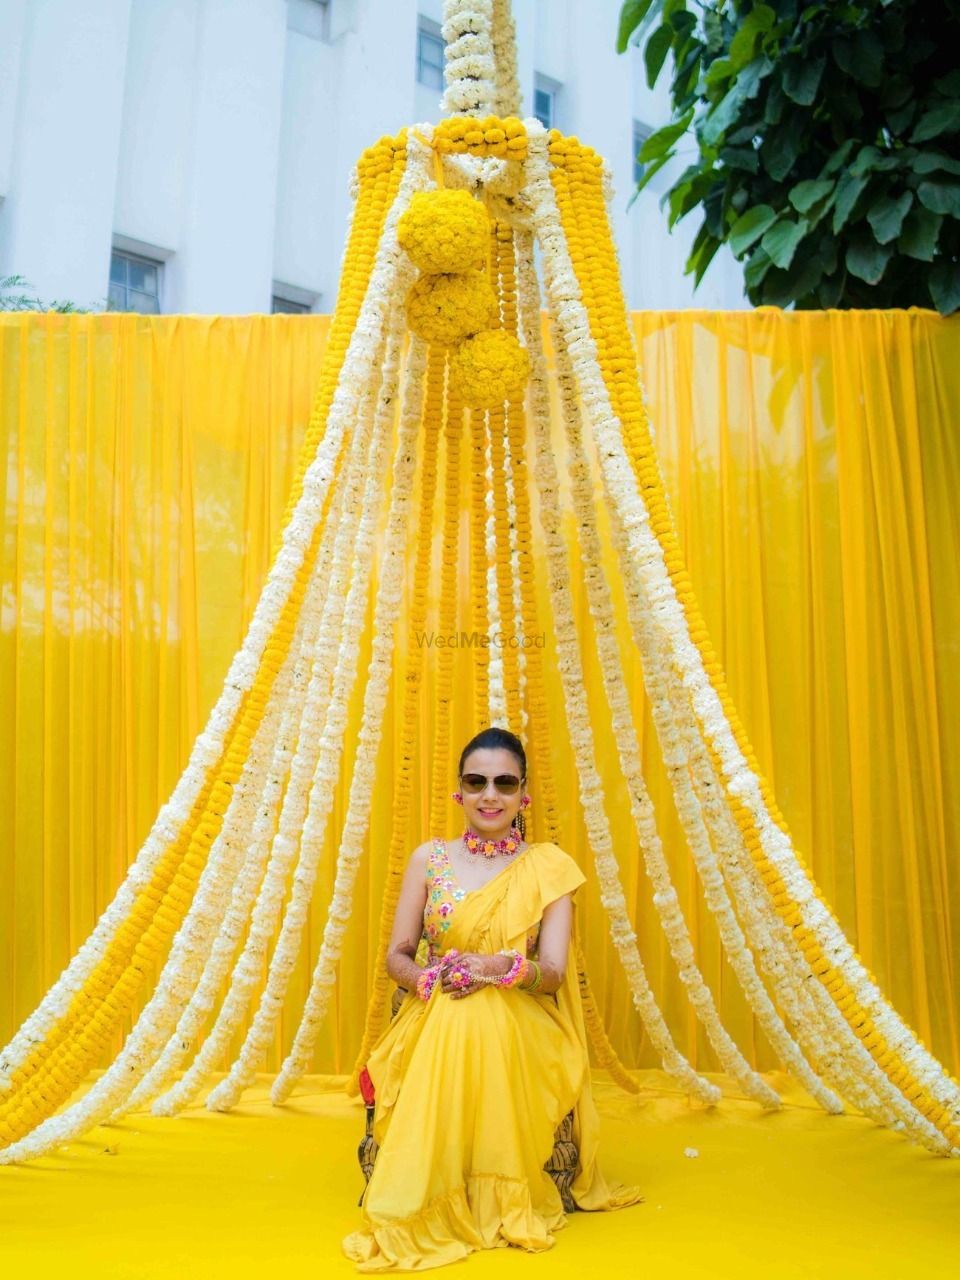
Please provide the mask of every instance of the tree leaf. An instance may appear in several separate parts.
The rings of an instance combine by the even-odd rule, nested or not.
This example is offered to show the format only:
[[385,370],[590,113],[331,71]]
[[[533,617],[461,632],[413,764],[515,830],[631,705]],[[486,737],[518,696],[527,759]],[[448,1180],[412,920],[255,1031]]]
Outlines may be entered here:
[[709,88],[729,78],[737,69],[731,59],[725,56],[714,59],[709,66],[706,76],[706,83]]
[[869,175],[853,176],[846,170],[841,176],[838,184],[832,223],[833,233],[837,234],[847,222],[857,200],[869,182]]
[[621,8],[616,48],[618,53],[624,53],[628,47],[632,33],[639,26],[654,0],[625,0]]
[[770,206],[761,204],[745,211],[736,221],[731,228],[728,237],[729,246],[735,257],[739,258],[741,254],[763,234],[779,216]]
[[913,168],[916,173],[924,174],[937,171],[960,175],[960,161],[937,152],[926,151],[918,153],[913,162]]
[[674,34],[672,28],[665,24],[657,28],[646,43],[643,50],[643,54],[646,71],[647,84],[652,89],[655,85],[673,43]]
[[788,196],[789,201],[798,212],[805,213],[815,204],[834,189],[835,183],[829,179],[821,179],[817,180],[804,180],[794,185],[791,189]]
[[939,232],[943,219],[942,215],[933,213],[919,205],[911,209],[904,221],[903,229],[897,244],[898,249],[907,256],[928,262],[934,260]]
[[884,60],[884,50],[883,45],[876,31],[864,26],[856,31],[853,37],[854,76],[858,82],[868,87],[876,87],[881,84]]
[[811,105],[815,99],[825,66],[825,58],[821,57],[811,62],[796,56],[785,63],[781,82],[784,94],[795,102],[802,105]]
[[908,191],[897,197],[885,196],[872,206],[867,215],[867,220],[873,230],[879,244],[887,244],[899,235],[906,215],[913,203],[914,197],[912,192]]
[[765,233],[761,241],[761,247],[775,265],[783,269],[789,267],[797,247],[807,232],[807,223],[803,218],[796,222],[783,218],[769,228]]
[[941,315],[950,315],[960,307],[960,266],[946,261],[934,265],[928,278],[928,287],[935,306]]
[[742,87],[738,82],[734,83],[725,95],[706,117],[703,128],[703,140],[708,145],[713,145],[722,137],[728,127],[735,119],[745,99]]
[[750,147],[742,148],[728,146],[720,149],[718,159],[733,169],[757,173],[759,166],[759,159],[756,150]]
[[927,181],[920,184],[917,190],[918,197],[923,205],[933,213],[950,215],[954,217],[960,217],[960,184]]
[[893,251],[893,245],[880,245],[869,235],[864,234],[856,237],[846,250],[845,265],[851,274],[871,285],[879,283]]
[[769,176],[779,183],[785,178],[793,168],[802,149],[806,119],[802,113],[792,113],[784,124],[770,132],[760,148],[760,154],[763,165]]
[[759,37],[773,26],[777,16],[770,6],[763,4],[756,4],[739,26],[730,44],[729,57],[739,66],[744,66],[753,59],[755,46]]
[[825,177],[837,172],[845,163],[855,144],[854,139],[848,138],[842,143],[824,165],[820,177]]
[[753,253],[745,267],[744,278],[746,285],[751,288],[757,287],[761,282],[768,271],[772,268],[773,264],[770,258],[762,248],[758,246]]
[[960,126],[960,101],[955,100],[937,105],[923,114],[911,135],[911,142],[921,142],[937,137],[946,132],[956,131]]
[[646,138],[639,152],[638,159],[643,163],[657,159],[667,151],[686,131],[694,114],[691,107],[680,119],[662,127]]

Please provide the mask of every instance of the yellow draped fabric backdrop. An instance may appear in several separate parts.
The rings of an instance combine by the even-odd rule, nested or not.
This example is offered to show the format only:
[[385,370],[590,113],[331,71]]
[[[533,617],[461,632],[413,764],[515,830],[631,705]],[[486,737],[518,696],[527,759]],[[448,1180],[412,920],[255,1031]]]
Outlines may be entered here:
[[[895,1006],[954,1074],[960,1070],[956,996],[960,979],[960,786],[960,520],[953,495],[960,480],[960,323],[924,311],[793,313],[764,308],[749,313],[636,312],[634,321],[657,447],[695,588],[744,724],[797,842],[850,938]],[[326,317],[163,317],[0,315],[0,450],[4,523],[0,591],[0,1042],[7,1041],[93,929],[177,780],[240,642],[266,574],[320,368],[328,326]],[[718,1067],[675,973],[652,904],[615,759],[580,568],[571,576],[600,759],[627,897],[645,964],[680,1049],[702,1070]],[[379,896],[391,826],[392,765],[400,740],[398,677],[388,701],[371,830],[338,982],[313,1063],[318,1072],[348,1072],[360,1039],[378,924]],[[587,871],[584,920],[588,966],[613,1043],[629,1066],[656,1066],[607,935],[580,814],[542,568],[537,583],[565,846]],[[623,668],[642,737],[645,770],[700,963],[726,1025],[759,1070],[778,1066],[727,964],[674,815],[635,656]],[[369,624],[348,724],[347,748],[303,951],[265,1070],[276,1070],[292,1039],[323,929],[370,652]],[[419,727],[418,797],[407,834],[410,848],[430,834],[455,835],[460,811],[451,802],[446,833],[427,832],[434,667],[428,650]],[[454,743],[475,732],[467,650],[457,650]],[[398,656],[426,638],[410,635],[404,608],[397,629]],[[464,513],[461,625],[470,627]],[[564,489],[566,539],[577,555],[577,531]],[[245,1021],[222,1065],[227,1068],[246,1034]]]

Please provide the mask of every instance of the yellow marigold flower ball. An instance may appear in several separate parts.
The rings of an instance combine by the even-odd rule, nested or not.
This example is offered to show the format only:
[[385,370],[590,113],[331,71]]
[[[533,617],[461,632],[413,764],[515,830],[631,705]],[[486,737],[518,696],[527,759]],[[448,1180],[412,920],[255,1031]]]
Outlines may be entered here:
[[486,260],[490,221],[485,208],[466,191],[461,189],[442,189],[414,194],[408,207],[398,220],[398,238],[400,245],[422,271],[429,273],[463,272],[481,267]]
[[496,407],[506,400],[515,398],[520,394],[528,378],[530,365],[528,353],[513,334],[499,328],[481,332],[466,340],[454,349],[450,357],[449,374],[451,384],[470,408],[487,409]]
[[412,332],[425,341],[439,345],[452,345],[494,324],[499,316],[497,299],[488,277],[484,272],[473,270],[454,274],[422,274],[408,293],[406,308],[408,325]]

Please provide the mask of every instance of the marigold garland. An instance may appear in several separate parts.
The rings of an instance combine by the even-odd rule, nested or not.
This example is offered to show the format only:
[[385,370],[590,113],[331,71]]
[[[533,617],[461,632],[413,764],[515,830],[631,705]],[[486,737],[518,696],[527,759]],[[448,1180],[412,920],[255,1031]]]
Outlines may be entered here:
[[[440,626],[456,626],[458,484],[464,404],[471,406],[470,570],[476,623],[534,636],[538,625],[530,535],[522,396],[530,377],[532,422],[559,667],[585,816],[611,932],[635,1003],[666,1068],[692,1093],[712,1103],[719,1093],[678,1054],[645,978],[627,913],[606,817],[571,605],[549,421],[531,226],[540,239],[554,322],[573,493],[587,566],[586,581],[617,750],[661,921],[692,1002],[726,1068],[764,1106],[778,1102],[726,1034],[696,965],[643,785],[632,720],[620,686],[609,585],[602,572],[579,405],[594,430],[633,633],[681,822],[733,967],[772,1045],[827,1111],[841,1105],[818,1076],[872,1117],[940,1154],[960,1155],[960,1088],[892,1009],[844,935],[796,849],[735,712],[693,596],[654,450],[623,299],[607,207],[608,175],[593,149],[519,118],[515,38],[507,0],[446,0],[447,107],[458,113],[432,130],[383,138],[357,162],[355,206],[322,376],[295,475],[273,564],[249,631],[181,780],[92,936],[0,1057],[0,1163],[33,1158],[93,1124],[154,1100],[154,1112],[170,1114],[195,1095],[246,1009],[276,926],[290,871],[298,865],[263,995],[239,1058],[207,1107],[231,1107],[248,1083],[273,1029],[300,941],[345,728],[343,709],[354,680],[399,367],[403,297],[416,263],[424,274],[409,293],[409,327],[449,352],[413,343],[404,393],[361,738],[323,939],[303,1017],[272,1097],[281,1102],[305,1070],[333,983],[369,817],[372,769],[383,721],[418,436],[424,448],[412,622],[425,621],[439,424],[446,424]],[[554,840],[560,832],[541,654],[534,645],[523,652],[478,650],[475,683],[479,706],[521,731],[529,715],[537,821]],[[394,817],[372,995],[357,1067],[362,1066],[382,1019],[387,983],[383,962],[405,860],[423,650],[408,651]],[[77,1104],[53,1114],[102,1052],[148,971],[169,950],[157,988],[111,1067]],[[444,825],[449,770],[452,653],[441,651],[431,794],[431,836]],[[626,1088],[637,1089],[606,1038],[577,945],[583,1014],[597,1057]],[[202,1027],[249,921],[249,933],[213,1029],[181,1081],[170,1083]],[[795,1044],[760,981],[752,949],[800,1043]],[[518,293],[526,348],[517,339]]]
[[488,216],[483,206],[463,189],[445,189],[418,192],[398,223],[398,242],[419,269],[428,274],[455,273],[480,269],[485,264],[487,256]]
[[499,408],[503,402],[519,395],[529,376],[530,363],[528,354],[513,335],[500,328],[479,333],[463,342],[452,351],[450,361],[450,376],[452,385],[471,408]]
[[446,346],[458,343],[493,324],[498,314],[496,295],[485,272],[473,270],[455,274],[423,274],[413,285],[408,295],[406,308],[407,322],[411,331],[426,342]]

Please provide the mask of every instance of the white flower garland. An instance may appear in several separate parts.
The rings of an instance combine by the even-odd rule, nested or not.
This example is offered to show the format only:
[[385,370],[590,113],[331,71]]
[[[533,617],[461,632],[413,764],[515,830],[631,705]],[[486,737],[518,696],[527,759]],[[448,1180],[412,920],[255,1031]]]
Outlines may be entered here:
[[[558,660],[569,731],[580,784],[580,799],[600,886],[601,900],[608,913],[611,935],[626,973],[634,1003],[667,1072],[681,1083],[683,1088],[707,1103],[716,1103],[722,1095],[716,1085],[697,1073],[676,1047],[649,984],[631,926],[603,800],[603,790],[597,767],[566,564],[566,550],[560,526],[556,466],[552,456],[549,424],[550,408],[540,330],[539,290],[533,266],[533,244],[528,232],[517,237],[518,283],[521,325],[531,362],[530,400],[536,450],[535,477],[538,491]],[[535,203],[535,178],[532,172],[530,190]]]
[[[113,1113],[111,1121],[146,1105],[168,1086],[191,1050],[215,1004],[231,963],[242,940],[258,888],[262,881],[294,746],[299,733],[305,709],[305,698],[321,623],[323,602],[328,598],[336,533],[340,522],[347,485],[340,482],[332,496],[329,516],[318,552],[315,572],[308,586],[291,651],[295,659],[288,681],[292,694],[283,709],[278,731],[263,747],[270,746],[266,776],[258,806],[248,826],[247,853],[203,973],[162,1053],[124,1104]],[[348,476],[349,464],[341,474],[341,482]],[[156,1114],[167,1114],[161,1106]],[[358,438],[355,433],[351,453]]]
[[[353,420],[377,370],[377,353],[382,344],[383,320],[393,299],[403,294],[403,273],[411,271],[396,252],[396,221],[415,189],[426,185],[427,166],[423,149],[411,144],[401,187],[390,211],[363,306],[345,358],[322,445],[306,473],[301,498],[283,535],[281,549],[255,612],[249,635],[264,632],[262,649],[272,629],[267,624],[272,616],[274,624],[311,539],[334,468],[337,452],[349,422]],[[81,1100],[62,1114],[48,1118],[20,1140],[0,1151],[0,1163],[13,1163],[39,1155],[112,1114],[124,1102],[155,1059],[170,1032],[154,1014],[170,1008],[173,995],[186,999],[191,992],[178,983],[177,991],[159,990],[142,1014],[119,1057]],[[243,670],[252,684],[257,669],[248,670],[250,646],[245,646],[230,671]],[[181,950],[189,950],[190,938],[180,932]]]
[[485,115],[491,113],[498,91],[495,83],[496,69],[491,34],[493,15],[493,0],[470,0],[469,4],[461,0],[444,0],[442,32],[446,44],[445,57],[445,90],[440,104],[445,115]]
[[[493,448],[492,441],[493,423],[490,411],[483,413],[485,432],[485,486],[487,585],[487,618],[490,638],[497,637],[502,641],[503,620],[500,611],[497,569],[496,515],[494,505]],[[488,670],[489,725],[508,728],[507,704],[504,677],[503,651],[500,644],[490,644]]]
[[[299,950],[308,915],[327,823],[333,804],[346,727],[348,709],[358,673],[358,662],[372,571],[374,544],[383,496],[382,488],[394,420],[404,317],[402,301],[406,291],[401,282],[397,302],[389,324],[381,386],[377,395],[372,448],[364,471],[365,483],[356,535],[350,545],[352,559],[334,679],[323,717],[314,722],[319,733],[319,753],[302,829],[299,860],[293,880],[293,887],[270,963],[266,985],[239,1054],[226,1078],[210,1094],[205,1104],[209,1110],[227,1110],[235,1104],[254,1077],[263,1053],[269,1046]],[[271,911],[275,920],[283,903],[279,894]],[[369,697],[373,685],[368,682],[365,696]],[[346,855],[345,844],[341,844],[341,861]],[[358,754],[354,777],[361,762]],[[338,862],[338,881],[343,872]]]
[[[589,466],[583,447],[577,389],[561,334],[554,335],[561,406],[567,437],[566,471],[570,476],[583,565],[605,692],[609,703],[621,770],[627,784],[633,818],[648,875],[654,890],[654,903],[682,982],[725,1072],[738,1081],[747,1094],[770,1109],[780,1107],[779,1096],[750,1065],[723,1026],[712,995],[694,959],[694,949],[672,880],[657,828],[654,809],[644,781],[634,722],[622,676],[622,665],[616,636],[613,603],[605,573]],[[691,845],[710,908],[718,918],[719,930],[735,973],[759,1004],[755,1009],[767,1034],[793,1045],[755,971],[701,823],[696,849]],[[652,703],[663,703],[663,690],[655,684],[645,662],[645,684]],[[677,781],[669,745],[661,740],[664,759],[676,791]],[[801,1056],[794,1052],[794,1067],[806,1068]],[[816,1076],[806,1070],[807,1083],[817,1087]]]
[[405,540],[411,503],[421,415],[421,394],[426,363],[426,345],[413,338],[406,374],[389,510],[373,625],[373,649],[346,817],[338,857],[334,885],[321,946],[304,1010],[290,1051],[272,1087],[271,1098],[277,1106],[285,1100],[308,1067],[313,1046],[328,1005],[345,932],[351,914],[355,881],[368,829],[375,789],[376,762],[381,740],[385,707],[393,668],[396,623],[401,603],[405,563]]
[[[547,289],[564,332],[584,402],[595,431],[606,484],[627,537],[628,557],[624,565],[628,578],[628,591],[637,590],[648,603],[651,619],[668,635],[672,648],[671,658],[680,666],[686,684],[695,686],[701,701],[694,703],[704,725],[704,708],[709,704],[715,738],[726,737],[739,753],[714,690],[704,691],[697,682],[709,684],[701,661],[697,662],[688,651],[678,652],[678,637],[683,636],[699,660],[699,652],[688,638],[683,612],[669,579],[658,542],[649,525],[599,369],[596,352],[549,183],[545,138],[542,132],[530,138],[530,167],[540,165],[548,186],[539,205],[535,203],[536,222],[545,262],[549,259],[552,267]],[[790,887],[810,929],[819,929],[827,912],[819,903],[813,904],[811,886],[796,863],[789,842],[767,817],[767,843],[779,852],[781,876],[790,860],[795,871]],[[949,1142],[908,1102],[908,1113],[912,1112],[911,1131],[918,1141],[932,1144],[931,1149],[949,1149]],[[751,795],[762,804],[757,781],[741,755],[742,769],[730,789],[741,796]],[[950,1084],[938,1063],[942,1083]],[[840,948],[830,950],[835,964]]]

